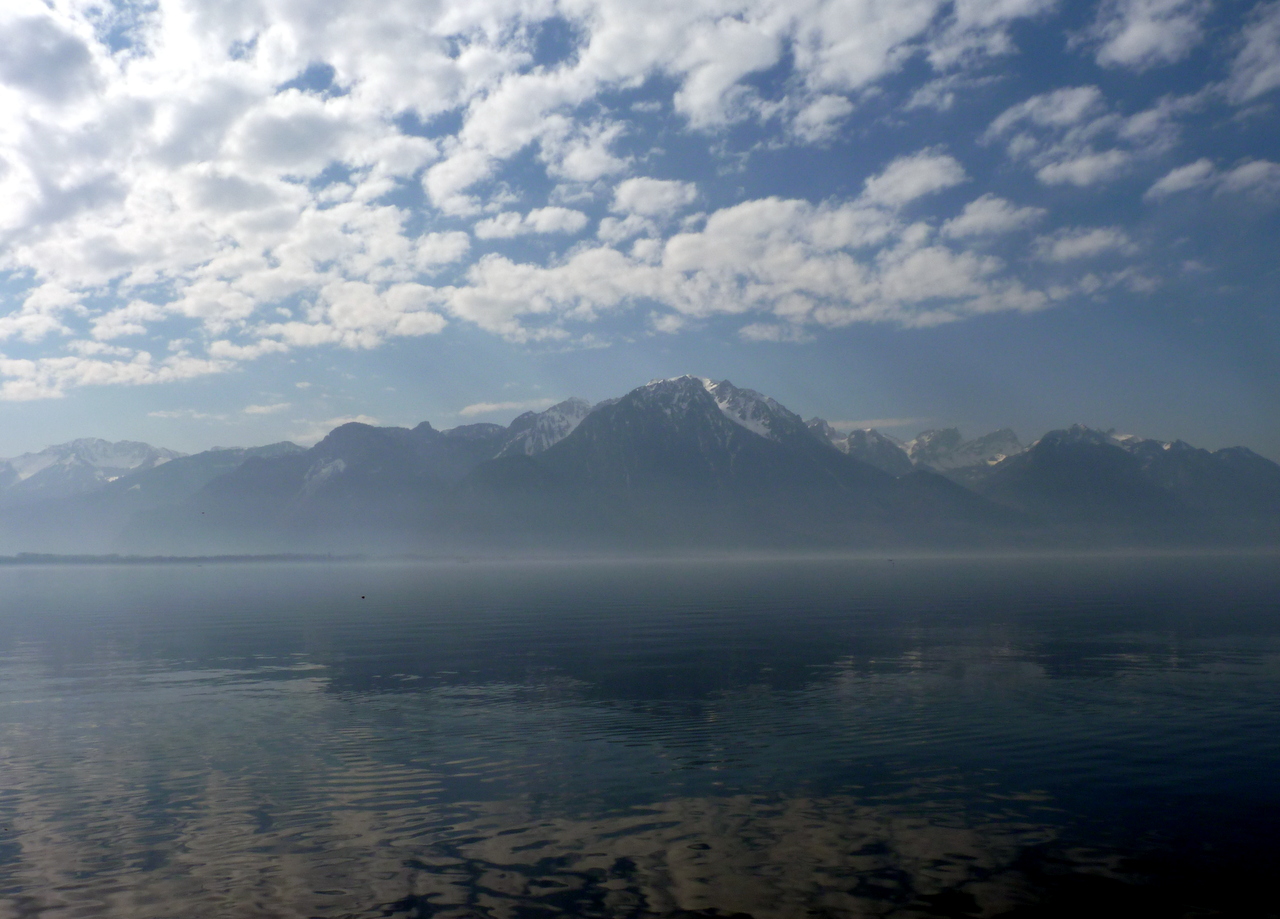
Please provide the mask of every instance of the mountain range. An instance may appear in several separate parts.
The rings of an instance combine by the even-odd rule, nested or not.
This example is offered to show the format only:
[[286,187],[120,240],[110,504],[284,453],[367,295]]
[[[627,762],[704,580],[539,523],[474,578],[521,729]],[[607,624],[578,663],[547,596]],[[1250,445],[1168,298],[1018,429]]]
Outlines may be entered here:
[[413,428],[342,424],[309,450],[288,442],[248,449],[216,449],[188,456],[138,443],[80,440],[0,462],[0,550],[15,552],[194,554],[262,552],[342,552],[621,551],[755,549],[1054,547],[1254,545],[1280,542],[1280,466],[1242,446],[1212,451],[1077,426],[1049,433],[1026,446],[1008,428],[966,441],[956,428],[926,431],[904,443],[875,430],[840,431],[820,418],[805,420],[770,397],[725,382],[685,376],[658,380],[596,405],[575,398],[517,418],[509,425],[471,424],[440,431],[425,422]]

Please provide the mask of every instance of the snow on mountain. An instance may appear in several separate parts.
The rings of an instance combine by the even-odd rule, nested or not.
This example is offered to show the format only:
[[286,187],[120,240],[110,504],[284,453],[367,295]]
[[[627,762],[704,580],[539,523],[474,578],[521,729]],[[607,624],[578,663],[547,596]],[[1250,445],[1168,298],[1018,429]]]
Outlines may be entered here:
[[820,439],[830,443],[835,447],[847,453],[846,435],[829,424],[825,419],[814,417],[806,422],[806,425],[811,432]]
[[616,402],[627,400],[646,405],[651,404],[659,406],[664,413],[671,417],[684,415],[694,406],[704,404],[711,382],[707,379],[686,374],[678,377],[653,380],[642,386],[632,390]]
[[104,471],[113,479],[126,472],[150,468],[186,454],[138,442],[122,441],[113,443],[99,438],[82,438],[64,444],[51,446],[39,452],[24,454],[4,461],[14,468],[20,480],[25,480],[54,465],[70,466],[77,465]]
[[580,398],[570,398],[539,413],[527,412],[517,417],[508,428],[509,437],[498,452],[497,456],[526,455],[535,455],[544,451],[570,434],[592,410],[591,404]]
[[1103,431],[1077,423],[1068,428],[1051,431],[1035,442],[1033,446],[1050,439],[1057,443],[1106,445],[1118,447],[1141,458],[1171,451],[1193,451],[1197,449],[1182,441],[1167,442],[1131,434],[1117,434],[1114,429]]
[[842,452],[892,475],[898,476],[910,473],[914,467],[901,442],[872,428],[854,430],[847,433],[840,431],[821,418],[814,418],[805,423],[813,434]]
[[901,444],[894,439],[874,429],[858,429],[850,432],[844,439],[842,450],[851,456],[895,476],[909,474],[912,470],[912,464]]
[[963,440],[958,428],[925,431],[903,446],[915,466],[929,468],[939,472],[978,467],[991,466],[1026,449],[1019,441],[1011,429],[1005,428],[969,441]]
[[759,435],[775,440],[782,439],[784,429],[793,429],[795,424],[803,425],[801,419],[776,401],[753,390],[739,388],[726,380],[715,382],[708,379],[701,379],[704,388],[712,395],[721,411],[730,419]]
[[153,468],[186,454],[138,442],[124,441],[114,443],[95,438],[83,438],[9,459],[0,473],[0,482],[4,487],[4,497],[8,501],[66,497],[88,491],[128,474]]

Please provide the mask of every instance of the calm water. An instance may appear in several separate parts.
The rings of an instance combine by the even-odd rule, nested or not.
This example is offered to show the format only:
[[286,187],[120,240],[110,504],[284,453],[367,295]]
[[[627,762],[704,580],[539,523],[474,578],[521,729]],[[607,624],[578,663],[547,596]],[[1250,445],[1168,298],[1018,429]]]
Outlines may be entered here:
[[286,564],[0,567],[0,916],[243,917],[433,916],[1047,916],[1280,915],[1280,557],[537,564]]

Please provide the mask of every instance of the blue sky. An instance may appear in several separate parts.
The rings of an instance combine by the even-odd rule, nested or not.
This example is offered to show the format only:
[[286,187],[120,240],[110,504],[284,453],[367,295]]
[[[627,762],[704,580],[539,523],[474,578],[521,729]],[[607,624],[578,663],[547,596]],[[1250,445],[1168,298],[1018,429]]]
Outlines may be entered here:
[[942,2],[938,0],[391,0],[378,4],[244,0],[129,3],[14,0],[0,15],[0,456],[82,436],[138,439],[183,450],[288,439],[310,442],[344,419],[396,424],[499,421],[570,395],[600,400],[656,377],[692,372],[763,390],[799,412],[909,437],[922,428],[955,425],[972,435],[1010,424],[1025,439],[1074,422],[1214,447],[1242,443],[1280,460],[1280,2],[1173,0]]

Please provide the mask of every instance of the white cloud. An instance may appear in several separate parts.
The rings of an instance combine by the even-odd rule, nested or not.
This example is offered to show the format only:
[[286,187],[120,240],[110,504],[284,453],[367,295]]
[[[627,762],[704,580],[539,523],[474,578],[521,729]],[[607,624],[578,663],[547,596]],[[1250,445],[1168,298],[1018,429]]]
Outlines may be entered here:
[[525,215],[514,212],[506,212],[479,222],[473,227],[476,238],[487,239],[511,238],[527,234],[577,233],[584,228],[587,222],[587,216],[578,210],[551,206],[533,210]]
[[1104,96],[1096,86],[1086,86],[1056,90],[1032,97],[1008,109],[995,119],[990,128],[992,134],[1003,134],[1020,123],[1028,122],[1041,127],[1066,128],[1076,125],[1102,112],[1105,108]]
[[1036,242],[1037,254],[1042,260],[1059,263],[1092,258],[1110,254],[1131,254],[1136,251],[1136,247],[1125,232],[1115,227],[1101,228],[1073,228],[1060,230],[1054,234],[1040,237]]
[[201,412],[193,409],[179,409],[177,410],[160,410],[148,412],[146,416],[160,419],[219,420],[224,421],[228,419],[225,414]]
[[1116,179],[1143,158],[1151,158],[1169,150],[1178,142],[1180,117],[1203,104],[1203,96],[1165,96],[1150,108],[1126,117],[1114,111],[1097,86],[1064,88],[1035,96],[1007,109],[992,122],[984,137],[988,141],[1002,140],[1011,159],[1029,164],[1042,184],[1087,187]]
[[1083,187],[1115,179],[1131,161],[1131,154],[1122,150],[1113,149],[1100,152],[1091,152],[1042,166],[1036,173],[1038,179],[1046,185],[1069,184]]
[[1192,163],[1172,170],[1152,185],[1144,196],[1148,198],[1157,198],[1188,190],[1208,184],[1215,174],[1215,168],[1211,160],[1203,158]]
[[[959,161],[932,150],[900,158],[868,180],[862,199],[816,205],[763,197],[712,213],[704,225],[678,222],[701,194],[692,182],[633,175],[669,152],[637,142],[634,92],[643,89],[676,144],[698,137],[727,170],[737,167],[720,146],[724,127],[746,119],[790,144],[821,143],[842,130],[854,107],[912,60],[928,62],[951,89],[972,85],[971,63],[1013,51],[1010,26],[1047,10],[1050,0],[681,0],[458,0],[312,3],[194,1],[136,4],[137,27],[111,33],[103,3],[12,0],[0,6],[0,279],[9,291],[0,337],[32,357],[0,359],[0,399],[56,396],[75,386],[152,384],[231,370],[239,363],[307,347],[376,348],[392,337],[436,334],[451,316],[518,339],[565,339],[567,326],[634,302],[684,320],[715,312],[758,313],[762,323],[790,329],[866,320],[924,324],[996,309],[1039,309],[1044,297],[1010,277],[1007,267],[957,246],[959,222],[939,245],[933,223],[902,224],[892,209],[967,180]],[[1087,116],[1073,120],[1063,97],[1057,122],[1044,104],[998,135],[1009,144],[1037,132],[1024,159],[1036,170],[1085,172],[1084,158],[1159,146],[1171,116],[1156,115],[1149,130],[1083,98]],[[474,254],[473,240],[539,232],[561,246],[540,265]],[[1241,98],[1265,83],[1265,14],[1257,15],[1231,77]],[[568,21],[572,46],[560,62],[534,62],[531,35],[551,17]],[[601,205],[613,208],[591,244],[574,238]],[[313,92],[298,77],[330,67],[333,86]],[[175,342],[164,360],[138,348],[152,341]],[[758,80],[773,67],[785,79]]]
[[291,407],[291,403],[285,402],[280,403],[262,404],[253,404],[246,406],[242,410],[244,414],[255,415],[262,415],[275,414],[285,410]]
[[466,255],[470,247],[470,239],[467,233],[455,231],[442,233],[428,233],[419,238],[414,247],[414,263],[420,268],[426,270],[436,266],[457,262]]
[[928,59],[936,70],[951,71],[983,59],[1011,54],[1016,50],[1009,28],[1015,21],[1038,17],[1052,10],[1057,0],[956,0],[951,9],[951,14],[941,29],[937,29],[928,45]]
[[954,106],[957,96],[1000,81],[996,76],[977,76],[961,71],[932,80],[916,89],[909,98],[905,106],[907,110],[920,109],[930,109],[941,112],[948,111]]
[[95,45],[87,22],[77,20],[63,11],[40,4],[18,0],[0,14],[0,81],[28,92],[34,98],[47,105],[60,106],[70,104],[100,87],[105,56]]
[[803,201],[770,198],[746,202],[708,214],[704,227],[672,235],[655,255],[641,251],[630,256],[608,246],[580,249],[561,262],[545,267],[493,255],[482,258],[468,273],[465,284],[445,291],[445,309],[453,316],[518,341],[567,339],[567,324],[593,321],[602,313],[641,304],[656,304],[690,320],[717,315],[750,316],[748,336],[779,338],[793,334],[780,330],[843,326],[858,322],[886,322],[911,326],[932,325],[982,313],[1043,309],[1049,298],[1010,276],[999,259],[930,242],[933,231],[926,223],[906,223],[871,201],[816,206]]
[[913,155],[901,157],[890,163],[884,171],[866,180],[864,195],[868,200],[893,207],[900,206],[921,197],[961,184],[967,178],[963,167],[952,156],[926,151],[922,151]]
[[459,415],[465,417],[503,412],[541,410],[556,404],[557,400],[550,398],[540,398],[532,400],[476,403],[465,406],[458,411]]
[[824,140],[836,134],[838,123],[853,111],[853,105],[843,96],[828,94],[820,96],[805,106],[796,116],[793,122],[793,128],[796,134],[806,141],[813,142]]
[[623,171],[628,167],[629,158],[619,157],[612,152],[612,145],[624,132],[624,125],[617,122],[598,121],[584,126],[575,125],[569,118],[561,116],[551,122],[540,139],[540,153],[552,175],[578,182],[589,183]]
[[1219,172],[1210,160],[1206,158],[1173,170],[1154,184],[1145,195],[1149,198],[1157,198],[1198,188],[1212,188],[1221,193],[1244,193],[1259,197],[1269,198],[1280,194],[1280,163],[1263,160],[1246,161],[1225,172]]
[[814,335],[802,327],[791,326],[774,323],[751,323],[741,328],[738,333],[744,340],[759,342],[769,342],[806,343],[814,340]]
[[1244,103],[1280,87],[1280,1],[1258,4],[1241,33],[1238,52],[1232,64],[1228,87],[1229,96],[1233,102]]
[[0,358],[0,400],[15,401],[62,397],[68,389],[85,386],[142,385],[174,382],[226,371],[232,366],[229,362],[177,356],[156,362],[148,352],[138,351],[128,360],[103,360],[95,358],[75,356],[29,359]]
[[486,151],[472,148],[458,150],[446,159],[427,170],[423,182],[424,186],[434,203],[447,213],[466,214],[474,208],[474,204],[462,193],[491,175],[498,164]]
[[616,245],[638,235],[645,234],[657,235],[659,231],[657,224],[652,220],[635,214],[631,214],[621,219],[610,217],[603,218],[598,227],[597,234],[598,238]]
[[1255,160],[1240,165],[1224,174],[1220,181],[1220,189],[1227,192],[1273,195],[1280,194],[1280,163],[1262,160]]
[[676,313],[652,313],[648,316],[650,325],[657,333],[674,334],[683,330],[689,326],[688,318]]
[[645,177],[638,177],[624,180],[615,189],[611,210],[616,212],[654,218],[668,217],[693,203],[697,195],[697,189],[693,183],[673,180],[663,180]]
[[1185,57],[1204,37],[1202,23],[1211,8],[1207,0],[1107,0],[1100,8],[1091,34],[1099,44],[1096,56],[1098,64],[1144,70],[1157,65],[1173,63]]
[[991,194],[987,194],[967,204],[961,214],[945,223],[942,228],[943,234],[951,238],[962,238],[1005,233],[1023,229],[1042,219],[1046,213],[1045,209],[1033,207],[1019,207],[1006,200]]

